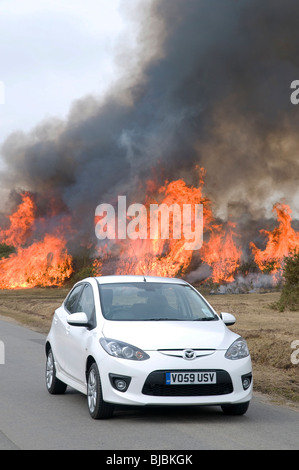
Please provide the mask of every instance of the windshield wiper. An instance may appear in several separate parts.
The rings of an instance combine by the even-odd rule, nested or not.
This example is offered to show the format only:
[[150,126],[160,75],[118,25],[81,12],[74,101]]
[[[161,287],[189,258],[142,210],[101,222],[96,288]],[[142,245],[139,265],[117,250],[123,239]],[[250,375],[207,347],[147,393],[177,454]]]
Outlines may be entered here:
[[203,318],[199,318],[192,321],[212,321],[216,319],[213,317],[205,317]]
[[176,318],[167,318],[160,317],[156,318],[152,318],[146,319],[143,321],[184,321],[184,320]]
[[172,318],[159,317],[155,318],[151,318],[142,320],[145,321],[212,321],[216,319],[213,317],[208,317],[193,319],[189,318],[191,319]]

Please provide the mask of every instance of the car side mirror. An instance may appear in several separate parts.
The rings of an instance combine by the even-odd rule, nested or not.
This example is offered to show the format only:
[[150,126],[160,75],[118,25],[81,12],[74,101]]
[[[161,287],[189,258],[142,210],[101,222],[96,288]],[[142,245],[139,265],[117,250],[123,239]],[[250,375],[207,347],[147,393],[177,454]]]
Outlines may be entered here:
[[73,314],[72,314],[67,317],[67,323],[72,326],[84,327],[88,327],[89,325],[89,321],[86,314],[83,312],[77,312]]
[[236,320],[235,316],[229,313],[223,312],[221,312],[220,316],[224,323],[228,326],[235,324]]

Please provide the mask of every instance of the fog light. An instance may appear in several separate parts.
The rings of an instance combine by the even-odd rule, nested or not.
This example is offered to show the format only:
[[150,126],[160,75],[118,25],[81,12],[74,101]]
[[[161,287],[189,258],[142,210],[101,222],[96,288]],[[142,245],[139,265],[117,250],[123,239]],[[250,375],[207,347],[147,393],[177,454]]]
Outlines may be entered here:
[[116,388],[120,391],[124,391],[127,387],[127,386],[126,382],[122,379],[115,379],[114,382]]
[[244,390],[246,390],[250,387],[252,379],[252,374],[250,373],[251,374],[247,374],[243,376],[242,377],[242,385]]
[[110,381],[113,388],[121,392],[125,392],[128,388],[131,381],[131,377],[126,376],[122,376],[111,374],[109,374]]

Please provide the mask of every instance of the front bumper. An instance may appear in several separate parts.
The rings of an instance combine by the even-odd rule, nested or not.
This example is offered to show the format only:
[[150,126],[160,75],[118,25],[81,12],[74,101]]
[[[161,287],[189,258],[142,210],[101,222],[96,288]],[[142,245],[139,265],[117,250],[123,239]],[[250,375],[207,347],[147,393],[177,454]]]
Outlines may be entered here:
[[[144,406],[151,405],[206,405],[235,404],[251,401],[253,384],[252,380],[248,389],[244,390],[241,377],[252,373],[251,357],[233,361],[225,358],[225,351],[221,350],[205,357],[199,357],[191,361],[187,361],[182,358],[166,356],[156,351],[146,351],[150,356],[149,360],[138,362],[108,356],[99,364],[104,401],[116,404]],[[182,371],[200,371],[217,371],[217,382],[216,386],[208,385],[164,385],[165,372]],[[111,375],[130,377],[129,384],[125,392],[116,390],[111,383]]]

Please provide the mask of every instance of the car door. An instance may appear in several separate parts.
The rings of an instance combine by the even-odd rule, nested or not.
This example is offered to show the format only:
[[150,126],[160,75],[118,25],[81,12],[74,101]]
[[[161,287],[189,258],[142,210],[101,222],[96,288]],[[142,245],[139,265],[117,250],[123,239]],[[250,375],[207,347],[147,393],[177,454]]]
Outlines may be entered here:
[[72,378],[81,384],[84,384],[86,380],[85,373],[85,367],[87,352],[91,334],[91,330],[95,327],[95,304],[93,290],[92,286],[88,283],[86,283],[83,288],[75,308],[76,312],[84,312],[88,316],[90,327],[75,326],[69,325],[68,326],[65,345],[67,349],[67,356],[68,358],[66,371]]
[[54,350],[55,360],[58,364],[59,369],[66,371],[68,360],[67,336],[69,333],[69,326],[67,322],[67,318],[70,314],[75,312],[76,310],[79,299],[84,286],[83,284],[77,286],[71,291],[62,305],[62,306],[55,311],[53,322],[54,326],[55,336],[54,334],[55,340]]

